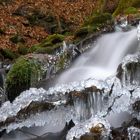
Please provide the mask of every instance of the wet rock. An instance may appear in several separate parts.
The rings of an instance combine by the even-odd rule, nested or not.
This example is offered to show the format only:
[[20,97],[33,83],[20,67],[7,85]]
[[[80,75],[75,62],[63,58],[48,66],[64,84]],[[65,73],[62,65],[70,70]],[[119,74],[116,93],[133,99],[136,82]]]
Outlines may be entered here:
[[140,100],[139,100],[135,102],[132,106],[133,111],[140,112]]
[[4,130],[0,132],[0,138],[6,133],[6,129],[4,129]]
[[129,139],[128,136],[129,138],[128,132],[128,128],[133,127],[131,126],[138,128],[140,128],[140,121],[135,118],[131,118],[133,119],[123,123],[121,127],[117,128],[112,128],[111,135],[112,133],[113,140],[128,140]]
[[80,140],[100,140],[100,138],[101,140],[100,135],[87,134],[86,134],[82,136],[81,135]]

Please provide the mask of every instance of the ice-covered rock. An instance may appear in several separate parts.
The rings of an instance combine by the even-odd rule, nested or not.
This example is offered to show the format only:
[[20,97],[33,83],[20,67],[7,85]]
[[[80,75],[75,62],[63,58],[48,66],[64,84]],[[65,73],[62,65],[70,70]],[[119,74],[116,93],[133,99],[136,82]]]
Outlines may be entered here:
[[128,87],[130,91],[131,90],[135,88],[138,86],[140,86],[140,73],[139,75],[140,67],[140,53],[137,53],[133,55],[128,55],[124,58],[122,62],[118,68],[117,72],[117,76],[121,81],[123,86]]

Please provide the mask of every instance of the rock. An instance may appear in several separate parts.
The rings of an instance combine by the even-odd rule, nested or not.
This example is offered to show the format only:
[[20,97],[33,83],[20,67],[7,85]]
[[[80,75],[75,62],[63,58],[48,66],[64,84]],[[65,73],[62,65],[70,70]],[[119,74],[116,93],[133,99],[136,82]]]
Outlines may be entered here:
[[97,125],[91,128],[90,131],[91,133],[95,134],[99,134],[100,135],[104,130],[104,125],[102,124],[97,124]]
[[132,106],[133,111],[134,111],[138,113],[140,112],[140,100],[139,100],[135,102]]
[[140,128],[140,121],[135,118],[132,118],[132,119],[128,121],[123,123],[121,127],[117,128],[112,128],[111,135],[112,133],[113,140],[123,140],[121,139],[125,140],[128,140],[129,139],[128,136],[128,128],[133,127]]

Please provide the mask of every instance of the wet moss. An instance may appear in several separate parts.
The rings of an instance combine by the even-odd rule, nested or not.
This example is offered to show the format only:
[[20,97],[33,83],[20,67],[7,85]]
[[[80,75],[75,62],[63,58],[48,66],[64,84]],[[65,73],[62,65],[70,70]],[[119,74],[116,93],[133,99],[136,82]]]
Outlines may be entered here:
[[134,14],[138,13],[138,10],[134,7],[131,7],[127,8],[125,11],[124,9],[124,14]]
[[120,14],[125,14],[125,11],[129,12],[127,13],[130,14],[128,13],[133,14],[133,11],[135,15],[136,9],[133,9],[135,8],[133,7],[138,8],[140,7],[140,0],[120,0],[118,5],[115,11],[114,10],[113,16],[116,16]]
[[25,90],[31,88],[29,87],[35,84],[38,80],[39,74],[41,71],[41,67],[38,62],[37,62],[34,60],[30,59],[30,60],[24,57],[19,57],[21,58],[18,58],[16,62],[11,69],[7,75],[6,84],[6,90],[8,95],[8,99],[11,101],[13,101],[16,97],[20,95],[21,92]]
[[94,25],[99,26],[100,24],[104,24],[108,21],[112,20],[112,17],[110,13],[105,13],[103,14],[94,14],[87,19],[84,24],[85,25],[93,25],[96,26]]
[[6,59],[11,59],[12,60],[18,57],[18,55],[9,49],[0,49],[0,52],[2,56]]
[[60,34],[52,34],[54,35],[50,35],[44,40],[40,43],[31,47],[29,50],[29,52],[41,53],[45,53],[52,54],[58,49],[61,47],[62,47],[62,43],[64,39],[64,36]]
[[28,52],[28,48],[24,46],[20,45],[22,46],[19,46],[18,51],[18,53],[22,55],[26,55]]
[[50,35],[39,45],[43,46],[41,47],[52,46],[58,43],[60,43],[64,40],[64,36],[60,34],[52,34],[54,35]]
[[86,27],[82,27],[75,32],[75,37],[78,38],[76,37],[80,38],[83,38],[89,34],[97,31],[97,27],[95,26],[91,27],[93,26],[84,26]]
[[85,36],[92,34],[90,33],[94,33],[99,30],[100,30],[100,28],[104,27],[104,25],[111,21],[112,21],[112,17],[111,14],[107,13],[103,13],[105,14],[94,14],[86,19],[86,20],[82,27],[78,29],[75,33],[75,38],[82,38],[87,37]]

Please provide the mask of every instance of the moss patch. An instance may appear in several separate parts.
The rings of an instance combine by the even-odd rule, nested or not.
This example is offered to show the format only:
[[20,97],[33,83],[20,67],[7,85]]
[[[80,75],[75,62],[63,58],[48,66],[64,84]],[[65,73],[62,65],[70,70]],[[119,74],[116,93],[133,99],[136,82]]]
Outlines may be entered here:
[[58,49],[62,46],[62,43],[64,39],[64,36],[60,34],[52,34],[54,35],[50,35],[44,40],[40,43],[31,47],[29,50],[29,52],[41,53],[45,53],[52,54]]
[[97,31],[97,27],[95,26],[91,27],[93,26],[84,26],[86,27],[82,27],[75,32],[75,37],[78,38],[83,38],[89,34],[94,32]]
[[11,59],[12,60],[18,57],[18,55],[9,49],[0,49],[0,52],[2,56],[6,59]]
[[116,9],[113,14],[113,16],[116,16],[120,14],[125,14],[125,11],[127,15],[127,11],[129,15],[129,13],[132,14],[134,13],[135,15],[136,9],[133,9],[135,8],[133,7],[138,8],[140,7],[140,0],[120,0],[118,5]]
[[124,14],[134,14],[138,13],[138,10],[137,9],[133,7],[131,7],[127,8],[125,11],[124,9]]
[[6,84],[6,88],[7,86],[6,91],[7,89],[8,98],[11,102],[12,101],[19,95],[20,95],[21,92],[27,89],[32,85],[38,81],[39,73],[41,72],[41,68],[39,64],[40,63],[38,63],[34,60],[28,60],[28,59],[24,57],[20,57],[13,66],[7,75]]
[[107,13],[103,13],[105,14],[94,14],[85,21],[84,25],[97,25],[104,24],[108,21],[112,19],[112,18],[111,14]]
[[20,45],[18,49],[18,53],[22,55],[26,55],[28,52],[28,48],[24,46]]
[[60,34],[52,34],[54,35],[50,35],[39,45],[43,46],[41,47],[52,46],[58,43],[60,43],[64,40],[64,36]]
[[107,13],[103,13],[105,14],[94,14],[88,18],[86,20],[82,27],[75,32],[75,38],[83,38],[90,34],[95,32],[99,30],[101,30],[99,29],[105,26],[103,25],[105,25],[112,20],[112,18],[111,14]]

